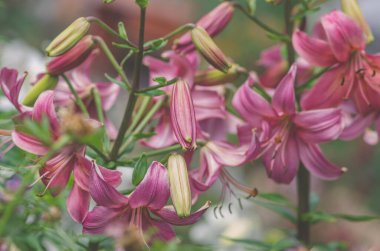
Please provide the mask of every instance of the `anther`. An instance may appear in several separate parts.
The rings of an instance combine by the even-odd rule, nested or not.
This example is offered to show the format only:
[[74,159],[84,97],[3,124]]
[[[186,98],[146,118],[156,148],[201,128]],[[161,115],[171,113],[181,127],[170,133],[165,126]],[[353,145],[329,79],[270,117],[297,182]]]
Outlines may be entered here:
[[230,213],[231,215],[232,213],[232,208],[231,210],[232,204],[233,203],[229,203],[228,208],[228,209]]
[[345,77],[342,77],[340,85],[343,86],[345,82]]
[[217,208],[218,207],[214,207],[213,213],[214,211],[214,216],[217,220],[218,218],[216,212]]
[[238,201],[240,209],[243,210],[243,206],[240,198],[238,198]]
[[222,218],[224,218],[224,216],[222,212],[222,210],[223,206],[220,206],[219,208],[219,212]]

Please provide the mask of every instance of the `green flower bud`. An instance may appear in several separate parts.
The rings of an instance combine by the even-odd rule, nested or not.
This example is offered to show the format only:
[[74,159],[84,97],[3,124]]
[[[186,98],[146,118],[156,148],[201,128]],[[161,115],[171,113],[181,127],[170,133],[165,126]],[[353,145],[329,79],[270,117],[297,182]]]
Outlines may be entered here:
[[205,29],[197,25],[191,32],[193,42],[198,51],[200,52],[207,62],[217,69],[223,72],[227,72],[230,67],[226,57],[224,54],[215,43]]
[[47,56],[53,57],[58,56],[64,53],[76,45],[86,34],[90,27],[90,23],[85,17],[81,17],[76,20],[70,25],[53,40],[46,49]]
[[232,65],[230,69],[225,73],[215,69],[210,69],[199,71],[196,72],[195,79],[195,84],[203,86],[214,86],[232,82],[238,78],[242,72],[239,66],[235,64],[233,65]]
[[191,193],[189,180],[186,161],[181,155],[174,153],[168,158],[168,169],[170,189],[171,196],[173,203],[176,212],[179,217],[186,217],[190,215],[191,209]]
[[53,76],[49,74],[45,74],[41,79],[37,81],[37,82],[29,91],[25,97],[22,102],[24,106],[33,106],[35,102],[41,93],[47,90],[50,90],[55,88],[58,82],[58,78],[57,76]]

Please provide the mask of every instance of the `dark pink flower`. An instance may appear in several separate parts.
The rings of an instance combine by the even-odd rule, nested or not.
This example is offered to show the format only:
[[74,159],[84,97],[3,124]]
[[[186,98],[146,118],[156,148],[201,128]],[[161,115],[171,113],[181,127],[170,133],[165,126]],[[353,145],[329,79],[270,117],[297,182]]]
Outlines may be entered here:
[[[115,103],[120,91],[120,87],[116,84],[109,82],[95,82],[91,80],[91,66],[99,51],[93,51],[91,55],[87,58],[85,62],[75,69],[67,74],[68,78],[85,105],[91,118],[99,120],[94,99],[92,93],[92,89],[96,89],[99,93],[101,100],[107,133],[111,139],[115,138],[117,133],[116,129],[105,113],[110,110]],[[61,78],[55,90],[55,104],[59,106],[69,106],[73,104],[75,99],[66,82]]]
[[302,105],[305,109],[324,108],[337,106],[344,100],[349,99],[353,100],[357,109],[361,113],[366,113],[375,108],[380,108],[380,77],[377,73],[380,68],[380,54],[370,55],[365,52],[365,45],[366,41],[363,31],[357,23],[352,19],[339,11],[334,11],[321,18],[321,22],[315,26],[315,36],[311,37],[300,31],[296,31],[293,35],[293,44],[296,51],[305,59],[312,64],[325,67],[331,67],[331,69],[320,77],[310,92],[306,93],[302,101]]
[[[257,65],[264,67],[264,72],[260,76],[260,83],[265,87],[271,88],[275,88],[279,83],[281,79],[285,76],[287,72],[288,66],[286,59],[282,56],[281,49],[281,45],[275,45],[265,50],[260,54],[260,58]],[[313,71],[313,67],[305,60],[303,58],[299,58],[296,60],[297,70],[297,85],[301,85],[305,83],[311,76]]]
[[173,206],[165,206],[170,196],[167,170],[163,165],[158,162],[153,162],[143,180],[129,196],[125,196],[119,192],[112,186],[109,185],[101,175],[97,166],[93,164],[92,179],[90,190],[91,194],[97,205],[91,212],[89,212],[83,222],[83,232],[91,234],[104,234],[117,223],[122,224],[127,227],[134,226],[138,228],[142,236],[145,231],[153,230],[153,235],[151,239],[157,238],[165,240],[169,240],[176,237],[171,225],[187,225],[195,223],[209,207],[209,202],[188,217],[184,218],[179,218],[176,214]]
[[[88,210],[90,197],[89,196],[89,182],[90,166],[91,162],[85,159],[85,146],[76,143],[72,143],[61,149],[58,153],[48,160],[40,170],[41,180],[51,192],[55,196],[59,194],[66,186],[72,173],[74,174],[74,184],[67,201],[67,207],[69,213],[76,222],[81,222],[85,216]],[[54,101],[54,91],[46,91],[39,96],[31,112],[24,114],[24,118],[28,118],[37,121],[41,121],[43,117],[47,118],[49,122],[51,136],[53,141],[57,141],[62,135],[62,129],[55,110]],[[36,137],[17,130],[12,131],[12,138],[15,145],[25,151],[36,155],[43,156],[49,152],[49,147],[45,145]],[[121,181],[119,172],[108,170],[102,167],[98,167],[111,185],[118,185]]]
[[26,73],[20,78],[18,80],[18,71],[14,69],[10,69],[5,67],[1,69],[0,74],[0,86],[4,94],[8,99],[15,107],[19,112],[21,112],[25,109],[19,102],[19,96],[21,88],[24,82],[27,75]]
[[337,166],[325,159],[319,147],[320,143],[327,142],[338,138],[342,130],[341,122],[342,112],[338,109],[327,109],[304,111],[298,112],[296,108],[294,86],[296,68],[293,66],[289,72],[282,80],[278,86],[273,96],[271,103],[255,92],[251,88],[254,83],[254,77],[249,77],[246,83],[238,90],[233,99],[233,104],[235,108],[246,121],[248,126],[241,127],[239,134],[242,142],[247,142],[247,133],[254,128],[258,128],[259,137],[261,144],[264,164],[270,177],[276,181],[282,183],[290,183],[295,176],[301,161],[308,170],[318,177],[325,179],[334,179],[339,177],[343,173],[344,169]]

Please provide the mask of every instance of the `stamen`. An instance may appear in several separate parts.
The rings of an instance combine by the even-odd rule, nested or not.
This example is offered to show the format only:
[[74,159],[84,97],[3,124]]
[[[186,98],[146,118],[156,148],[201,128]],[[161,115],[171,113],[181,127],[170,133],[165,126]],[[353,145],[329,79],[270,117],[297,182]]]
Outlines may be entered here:
[[215,219],[218,219],[216,212],[216,211],[218,207],[215,206],[213,211]]
[[240,209],[243,210],[243,206],[240,198],[238,198],[238,201]]
[[228,209],[230,213],[231,215],[232,213],[232,208],[231,210],[232,203],[229,203],[228,208]]
[[222,210],[223,206],[220,206],[219,208],[219,212],[222,218],[224,218],[224,216],[222,212]]
[[343,86],[345,82],[345,77],[342,77],[340,85]]

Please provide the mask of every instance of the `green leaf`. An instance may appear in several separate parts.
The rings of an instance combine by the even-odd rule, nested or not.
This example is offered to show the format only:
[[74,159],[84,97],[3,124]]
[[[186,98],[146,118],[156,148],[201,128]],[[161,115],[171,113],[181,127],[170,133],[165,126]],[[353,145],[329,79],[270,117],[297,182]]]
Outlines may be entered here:
[[293,212],[292,212],[287,208],[286,208],[283,206],[265,202],[257,200],[252,200],[253,202],[254,203],[258,205],[268,209],[278,214],[288,220],[294,224],[297,222],[296,216],[295,216]]
[[121,37],[127,40],[128,38],[128,36],[123,22],[119,22],[118,25],[118,31]]
[[263,199],[267,200],[274,203],[285,205],[291,205],[291,203],[287,198],[280,194],[276,193],[259,193],[258,197],[262,198]]
[[22,124],[17,126],[17,129],[29,135],[31,135],[42,141],[43,144],[47,145],[51,145],[52,143],[52,139],[50,129],[50,124],[48,119],[45,115],[40,122],[29,119],[24,120]]
[[224,236],[220,236],[224,239],[234,242],[247,245],[250,246],[260,248],[259,250],[269,250],[271,249],[271,245],[267,243],[258,240],[248,239],[240,239],[232,238]]
[[355,215],[341,214],[334,214],[335,217],[341,219],[342,219],[353,222],[362,222],[374,220],[379,220],[380,218],[379,216],[360,215]]
[[154,90],[151,90],[139,93],[136,93],[136,95],[147,96],[159,96],[167,94],[165,92],[165,91],[157,89],[152,89]]
[[92,146],[93,147],[102,152],[103,152],[104,148],[104,137],[105,131],[103,128],[99,128],[101,129],[98,129],[94,132],[90,134],[82,136],[81,137],[76,139],[77,140],[81,143]]
[[147,53],[151,53],[159,50],[163,48],[169,42],[167,41],[169,40],[160,38],[158,39],[154,39],[156,40],[149,41],[144,44],[144,47],[149,47],[149,49],[144,52]]
[[248,5],[249,11],[250,14],[253,15],[255,14],[256,10],[256,0],[246,0]]
[[164,85],[168,82],[167,81],[165,77],[155,77],[157,78],[153,78],[153,81],[159,84],[160,85]]
[[133,51],[136,52],[139,50],[133,47],[128,44],[124,44],[118,43],[113,42],[112,45],[118,48],[124,49],[128,49]]
[[134,139],[137,140],[147,138],[149,138],[157,134],[155,132],[151,132],[149,133],[138,133],[133,135]]
[[127,88],[125,83],[120,80],[117,79],[112,77],[106,73],[105,76],[107,80],[111,81],[111,82],[116,84],[123,88],[123,89],[128,90],[128,88]]
[[338,219],[335,216],[324,212],[316,211],[314,212],[310,212],[302,216],[303,220],[305,220],[310,222],[313,224],[320,222],[334,222]]
[[146,156],[143,154],[142,154],[137,162],[136,162],[132,176],[132,184],[136,186],[142,181],[149,167],[148,164]]
[[348,249],[348,245],[346,243],[338,242],[330,242],[332,243],[322,244],[318,244],[313,246],[312,250],[319,251],[335,251],[339,250],[341,251],[346,250]]

